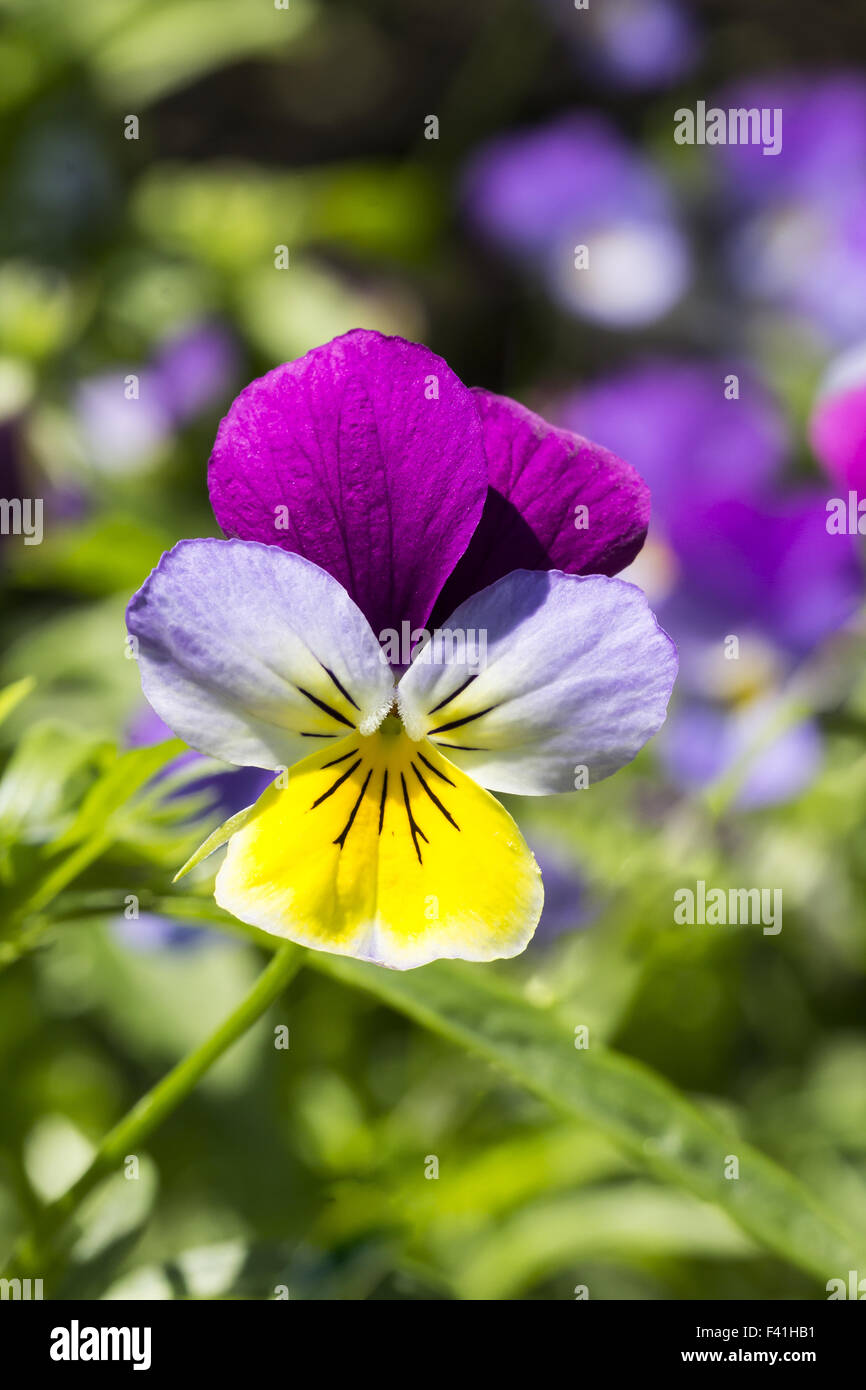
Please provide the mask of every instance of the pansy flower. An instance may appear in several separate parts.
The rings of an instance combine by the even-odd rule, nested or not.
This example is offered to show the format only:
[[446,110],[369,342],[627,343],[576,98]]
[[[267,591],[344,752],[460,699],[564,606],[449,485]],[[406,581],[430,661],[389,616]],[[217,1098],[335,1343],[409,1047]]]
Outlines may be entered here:
[[241,921],[312,947],[406,970],[444,956],[484,961],[522,952],[539,920],[543,893],[537,866],[513,819],[491,792],[537,795],[582,789],[627,764],[662,724],[676,669],[675,648],[655,622],[642,591],[613,577],[637,553],[648,525],[648,491],[632,469],[604,449],[552,426],[511,400],[465,387],[442,359],[417,344],[359,329],[272,371],[243,390],[219,428],[208,477],[214,513],[228,539],[183,540],[165,555],[127,609],[146,697],[162,719],[193,748],[228,762],[277,772],[269,790],[204,844],[203,852],[229,843],[215,882],[216,901]]

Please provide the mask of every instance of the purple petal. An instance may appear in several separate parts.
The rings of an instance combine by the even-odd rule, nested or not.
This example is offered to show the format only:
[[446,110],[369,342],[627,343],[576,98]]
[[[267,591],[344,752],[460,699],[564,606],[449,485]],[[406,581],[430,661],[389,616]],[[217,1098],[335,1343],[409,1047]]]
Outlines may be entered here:
[[260,541],[299,553],[333,575],[346,588],[378,634],[405,621],[422,626],[448,574],[465,549],[481,515],[487,483],[481,428],[474,399],[443,360],[422,346],[364,330],[356,330],[268,373],[241,392],[220,427],[210,463],[209,484],[215,516],[227,535]]
[[[196,751],[190,750],[180,755],[152,779],[157,784],[168,772],[187,766],[202,765],[202,776],[172,792],[170,796],[183,796],[199,793],[211,793],[213,800],[208,812],[218,815],[220,820],[225,820],[256,801],[273,779],[273,773],[253,767],[234,767],[217,771]],[[146,704],[134,720],[128,732],[127,742],[130,747],[142,747],[173,737],[173,730]]]
[[698,49],[694,20],[686,8],[672,0],[606,0],[592,12],[595,20],[593,34],[598,62],[597,78],[606,79],[622,88],[637,90],[670,83],[680,77],[694,62]]
[[166,917],[148,912],[142,912],[137,918],[128,920],[122,917],[115,920],[112,924],[115,935],[126,946],[136,951],[150,952],[162,950],[180,950],[195,949],[214,943],[218,938],[215,931],[190,926]]
[[556,428],[513,400],[478,389],[474,391],[482,422],[488,465],[489,489],[481,521],[435,608],[443,618],[465,599],[515,569],[555,569],[574,574],[615,574],[634,559],[646,535],[650,509],[649,491],[634,469],[604,448],[566,430]]
[[613,87],[627,91],[638,91],[669,84],[682,76],[695,61],[699,48],[694,18],[679,0],[604,0],[575,19],[575,0],[543,0],[563,41],[572,53],[581,74],[597,88]]

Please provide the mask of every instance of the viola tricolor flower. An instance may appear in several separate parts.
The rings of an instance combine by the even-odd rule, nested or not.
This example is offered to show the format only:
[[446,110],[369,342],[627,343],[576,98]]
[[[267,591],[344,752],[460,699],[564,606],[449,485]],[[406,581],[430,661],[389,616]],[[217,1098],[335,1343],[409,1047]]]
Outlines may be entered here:
[[[543,906],[539,870],[514,821],[490,791],[535,795],[568,791],[606,777],[631,760],[662,723],[676,671],[675,648],[657,624],[641,591],[613,577],[638,552],[648,521],[648,491],[632,469],[606,450],[548,424],[513,401],[464,386],[441,358],[419,345],[358,329],[255,381],[240,394],[220,427],[208,471],[212,505],[227,539],[183,540],[165,555],[128,607],[128,630],[136,638],[144,693],[155,710],[191,747],[227,762],[279,773],[267,791],[202,847],[229,846],[214,887],[217,903],[246,923],[312,947],[406,970],[444,956],[480,961],[516,955],[528,944]],[[394,636],[409,633],[409,653],[393,649]]]

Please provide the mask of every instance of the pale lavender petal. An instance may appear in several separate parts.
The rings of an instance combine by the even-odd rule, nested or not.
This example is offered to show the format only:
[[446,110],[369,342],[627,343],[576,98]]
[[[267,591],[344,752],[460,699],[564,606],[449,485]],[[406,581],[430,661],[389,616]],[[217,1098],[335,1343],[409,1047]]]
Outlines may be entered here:
[[443,592],[434,614],[444,617],[468,597],[515,569],[557,569],[569,573],[614,574],[632,561],[643,543],[649,521],[650,501],[648,489],[633,468],[602,447],[566,430],[558,429],[513,400],[476,389],[488,464],[489,489],[481,522]]
[[[154,777],[153,782],[157,784],[168,772],[184,767],[195,768],[199,763],[202,775],[172,791],[172,797],[206,793],[212,798],[208,810],[222,821],[255,802],[273,780],[272,772],[253,767],[234,767],[219,770],[192,749],[181,755]],[[173,730],[146,704],[133,721],[127,736],[129,747],[147,746],[173,737]]]
[[239,395],[221,426],[210,462],[209,483],[214,513],[226,534],[263,542],[303,555],[340,580],[378,634],[407,620],[413,625],[423,625],[448,574],[464,550],[481,515],[487,483],[481,428],[473,397],[442,359],[420,345],[357,329],[252,383]]
[[507,576],[458,607],[441,631],[465,635],[463,644],[432,640],[417,656],[398,686],[399,707],[411,738],[428,737],[443,754],[490,790],[534,795],[577,789],[584,775],[592,785],[629,762],[662,724],[678,665],[673,643],[659,628],[640,589],[614,578],[521,570]]
[[844,344],[856,341],[866,332],[866,172],[857,179],[851,177],[819,197],[804,193],[799,199],[767,204],[750,217],[733,233],[727,255],[731,278],[742,292],[814,324],[828,341]]
[[251,541],[184,540],[166,554],[127,608],[127,626],[137,641],[143,692],[157,713],[190,746],[230,763],[273,769],[289,765],[355,729],[371,732],[388,710],[394,683],[377,641],[360,611],[333,577],[301,557]]

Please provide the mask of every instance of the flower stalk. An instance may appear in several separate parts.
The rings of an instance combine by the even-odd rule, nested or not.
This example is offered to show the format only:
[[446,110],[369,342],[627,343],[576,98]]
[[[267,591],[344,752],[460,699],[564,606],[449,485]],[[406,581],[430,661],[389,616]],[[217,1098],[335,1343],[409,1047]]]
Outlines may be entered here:
[[279,949],[240,1004],[209,1037],[167,1073],[105,1136],[88,1168],[63,1195],[43,1208],[31,1231],[19,1242],[4,1273],[5,1277],[49,1277],[68,1241],[68,1228],[76,1212],[93,1189],[123,1162],[125,1155],[135,1151],[160,1124],[186,1099],[198,1082],[220,1057],[256,1023],[292,980],[303,962],[301,948],[288,942]]

